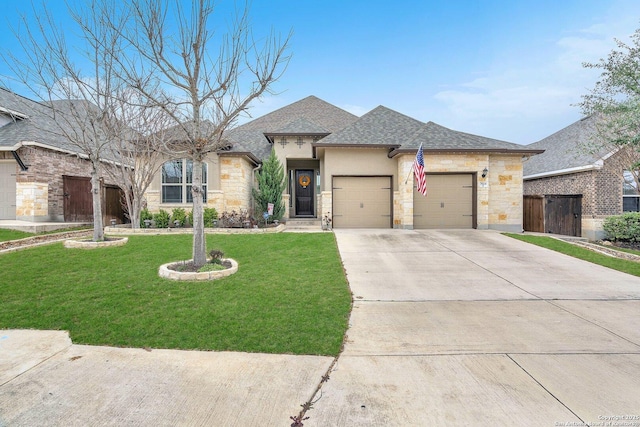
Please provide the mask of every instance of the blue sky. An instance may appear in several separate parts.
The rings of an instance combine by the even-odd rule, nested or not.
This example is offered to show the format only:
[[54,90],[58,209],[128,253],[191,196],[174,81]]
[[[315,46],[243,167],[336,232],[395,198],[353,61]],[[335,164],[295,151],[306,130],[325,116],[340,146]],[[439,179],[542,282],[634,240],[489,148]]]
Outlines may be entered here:
[[[575,105],[597,79],[599,72],[582,68],[582,62],[603,59],[614,46],[614,37],[625,41],[640,25],[640,3],[636,0],[540,0],[535,2],[515,0],[386,1],[334,0],[254,0],[251,9],[255,34],[264,34],[272,28],[285,34],[293,30],[290,48],[292,59],[283,77],[274,87],[277,96],[268,95],[252,106],[251,115],[256,117],[310,95],[314,95],[360,116],[380,104],[422,121],[431,121],[456,130],[523,144],[534,142],[580,119],[580,111]],[[30,14],[30,2],[11,2],[3,6],[4,20],[14,24],[22,13]],[[6,48],[14,44],[11,33],[3,24],[0,31],[0,44]],[[49,7],[60,6],[59,20],[65,22],[63,1],[48,1]],[[5,65],[0,63],[0,76],[11,76]],[[230,1],[224,0],[221,11],[223,15]]]

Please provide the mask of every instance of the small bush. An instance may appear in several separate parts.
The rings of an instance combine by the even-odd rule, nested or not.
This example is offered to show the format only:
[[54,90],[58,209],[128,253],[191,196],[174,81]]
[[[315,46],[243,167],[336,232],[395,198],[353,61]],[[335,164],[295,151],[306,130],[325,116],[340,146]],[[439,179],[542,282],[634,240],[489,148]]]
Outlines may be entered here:
[[141,210],[140,215],[140,227],[145,227],[145,225],[144,221],[147,220],[153,220],[153,216],[149,211],[147,208],[145,208]]
[[210,259],[210,263],[215,264],[221,264],[222,262],[222,258],[224,257],[224,253],[222,250],[214,249],[209,252]]
[[204,226],[209,228],[213,227],[213,220],[217,220],[218,218],[218,214],[216,209],[214,208],[205,208],[204,211]]
[[629,212],[622,215],[609,217],[604,220],[603,228],[607,233],[609,239],[615,241],[625,241],[636,242],[640,241],[640,213],[636,212]]
[[175,208],[172,210],[171,219],[171,223],[173,224],[176,220],[180,221],[180,226],[184,226],[187,218],[187,214],[183,208]]
[[188,223],[191,225],[193,225],[193,211],[189,211],[187,215]]
[[159,209],[161,210],[157,213],[153,215],[153,219],[155,222],[157,228],[168,228],[170,220],[170,216],[168,212],[162,209]]

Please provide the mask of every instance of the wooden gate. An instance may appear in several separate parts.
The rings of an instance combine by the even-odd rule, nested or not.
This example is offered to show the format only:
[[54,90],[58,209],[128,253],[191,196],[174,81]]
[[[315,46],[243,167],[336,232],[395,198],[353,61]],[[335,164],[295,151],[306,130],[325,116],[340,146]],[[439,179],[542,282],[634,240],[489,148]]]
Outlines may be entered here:
[[523,206],[524,210],[523,219],[523,227],[524,231],[544,233],[544,218],[544,196],[537,196],[525,195]]
[[556,195],[534,196],[529,195],[524,197],[523,227],[524,231],[539,232],[581,237],[581,227],[582,195]]
[[574,236],[581,236],[581,217],[582,195],[547,195],[545,198],[545,232],[555,234]]
[[[93,203],[91,189],[91,180],[87,177],[63,176],[64,202],[64,222],[93,222]],[[119,187],[111,185],[103,185],[101,189],[102,193],[102,198],[101,202],[103,214],[102,216],[104,225],[110,225],[111,219],[116,219],[117,223],[125,223],[125,217],[122,205],[122,192]]]
[[103,209],[103,222],[105,226],[110,225],[112,219],[116,219],[117,223],[125,223],[125,218],[123,206],[123,192],[118,186],[106,185],[103,188],[103,199],[102,203]]
[[63,206],[65,222],[93,222],[93,210],[90,178],[85,177],[63,176],[63,182],[64,202]]

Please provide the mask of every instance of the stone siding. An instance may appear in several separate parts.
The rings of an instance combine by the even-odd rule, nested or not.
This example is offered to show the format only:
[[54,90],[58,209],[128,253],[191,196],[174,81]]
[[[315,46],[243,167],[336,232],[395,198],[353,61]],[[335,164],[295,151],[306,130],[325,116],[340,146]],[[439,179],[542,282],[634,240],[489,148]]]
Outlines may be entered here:
[[244,158],[239,157],[224,156],[220,158],[220,181],[221,189],[224,194],[224,211],[230,211],[234,210],[237,211],[244,209],[250,210],[252,203],[252,193],[251,191],[254,181],[252,164]]

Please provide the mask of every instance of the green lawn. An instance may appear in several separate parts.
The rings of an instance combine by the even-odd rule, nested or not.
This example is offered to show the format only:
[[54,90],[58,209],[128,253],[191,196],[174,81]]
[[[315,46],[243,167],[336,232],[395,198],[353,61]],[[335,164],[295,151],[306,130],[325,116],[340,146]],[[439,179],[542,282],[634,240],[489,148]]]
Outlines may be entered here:
[[553,238],[549,237],[519,234],[504,233],[507,236],[543,247],[568,255],[616,270],[640,277],[640,263],[636,262],[608,256]]
[[2,297],[0,328],[23,328],[68,330],[74,343],[112,346],[330,355],[338,355],[346,331],[351,302],[351,297],[332,233],[279,233],[252,235],[207,235],[207,247],[220,249],[239,262],[239,271],[230,277],[210,282],[176,282],[158,278],[157,271],[160,264],[190,258],[192,237],[188,235],[160,236],[131,236],[126,246],[91,250],[65,249],[61,243],[0,255],[0,293]]
[[21,239],[33,236],[34,234],[31,233],[14,230],[6,229],[0,229],[0,242],[15,240]]

